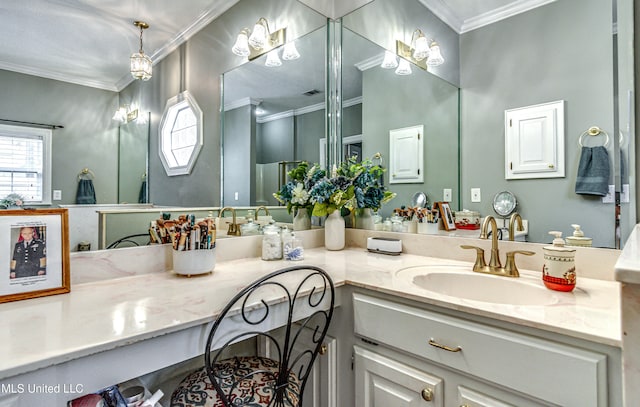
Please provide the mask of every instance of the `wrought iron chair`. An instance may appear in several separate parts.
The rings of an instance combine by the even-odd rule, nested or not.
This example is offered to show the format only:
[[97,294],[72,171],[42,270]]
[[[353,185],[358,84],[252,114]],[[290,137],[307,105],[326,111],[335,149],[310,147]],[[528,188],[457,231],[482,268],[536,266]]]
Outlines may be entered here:
[[[295,266],[276,271],[257,280],[238,293],[227,305],[216,319],[209,333],[204,354],[205,366],[185,377],[173,393],[171,399],[171,407],[209,406],[222,407],[261,406],[296,407],[301,405],[306,382],[312,370],[313,364],[321,348],[333,314],[334,300],[334,285],[329,275],[323,269],[313,266]],[[230,345],[254,337],[269,350],[271,356],[227,356],[225,352]],[[272,328],[283,326],[284,335],[272,334]],[[310,348],[300,348],[302,342],[311,344]]]

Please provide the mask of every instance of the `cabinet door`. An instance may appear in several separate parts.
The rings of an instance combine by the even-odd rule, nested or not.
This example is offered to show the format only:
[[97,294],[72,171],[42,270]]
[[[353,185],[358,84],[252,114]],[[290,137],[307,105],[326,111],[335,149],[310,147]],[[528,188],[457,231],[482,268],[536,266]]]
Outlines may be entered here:
[[389,131],[390,138],[390,183],[423,183],[423,166],[424,168],[423,151],[424,125],[391,130]]
[[373,352],[354,346],[355,361],[355,405],[361,407],[409,407],[444,406],[443,383],[442,379]]
[[[337,343],[336,339],[326,335],[322,349],[315,362],[306,384],[302,407],[338,407],[337,396]],[[260,355],[267,357],[270,355],[269,342],[262,337],[258,337],[258,346]],[[294,353],[302,352],[312,348],[316,345],[299,340],[294,347]],[[276,337],[284,335],[284,330],[281,329],[271,333]]]
[[505,179],[564,177],[564,101],[550,103],[509,110],[505,111],[505,148],[506,160]]

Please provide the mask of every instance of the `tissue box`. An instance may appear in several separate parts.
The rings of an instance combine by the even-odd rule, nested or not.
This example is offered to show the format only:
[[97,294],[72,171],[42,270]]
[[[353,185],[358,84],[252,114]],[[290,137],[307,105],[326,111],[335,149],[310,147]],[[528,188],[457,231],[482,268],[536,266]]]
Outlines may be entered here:
[[371,252],[392,255],[399,255],[402,251],[402,243],[400,239],[391,238],[375,237],[369,237],[367,240],[367,249]]
[[461,211],[455,211],[455,224],[456,228],[461,229],[465,229],[476,230],[480,228],[480,214],[476,211],[465,210]]

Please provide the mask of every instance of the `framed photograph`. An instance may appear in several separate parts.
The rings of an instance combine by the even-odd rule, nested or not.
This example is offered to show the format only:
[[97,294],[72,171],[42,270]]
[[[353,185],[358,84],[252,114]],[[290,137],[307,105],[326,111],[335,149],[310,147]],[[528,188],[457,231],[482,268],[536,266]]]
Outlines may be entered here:
[[439,202],[438,204],[439,208],[440,216],[443,222],[446,231],[456,230],[454,217],[449,205],[447,202]]
[[34,210],[0,210],[0,303],[70,292],[69,248],[68,237],[68,214],[67,209],[46,209]]

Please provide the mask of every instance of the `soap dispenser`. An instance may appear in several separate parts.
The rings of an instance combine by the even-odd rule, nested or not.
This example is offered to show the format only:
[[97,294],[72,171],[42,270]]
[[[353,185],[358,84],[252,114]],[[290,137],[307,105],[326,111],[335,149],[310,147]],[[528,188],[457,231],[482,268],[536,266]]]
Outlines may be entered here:
[[566,241],[567,245],[571,246],[592,247],[592,238],[586,237],[585,238],[584,233],[581,229],[581,226],[577,224],[572,224],[571,227],[574,228],[573,236],[567,236]]
[[553,290],[567,292],[571,291],[575,288],[576,280],[575,263],[574,261],[576,249],[565,246],[565,242],[562,238],[562,232],[556,231],[552,231],[548,234],[555,236],[552,246],[547,246],[543,247],[544,254],[543,277],[543,281],[546,287]]

